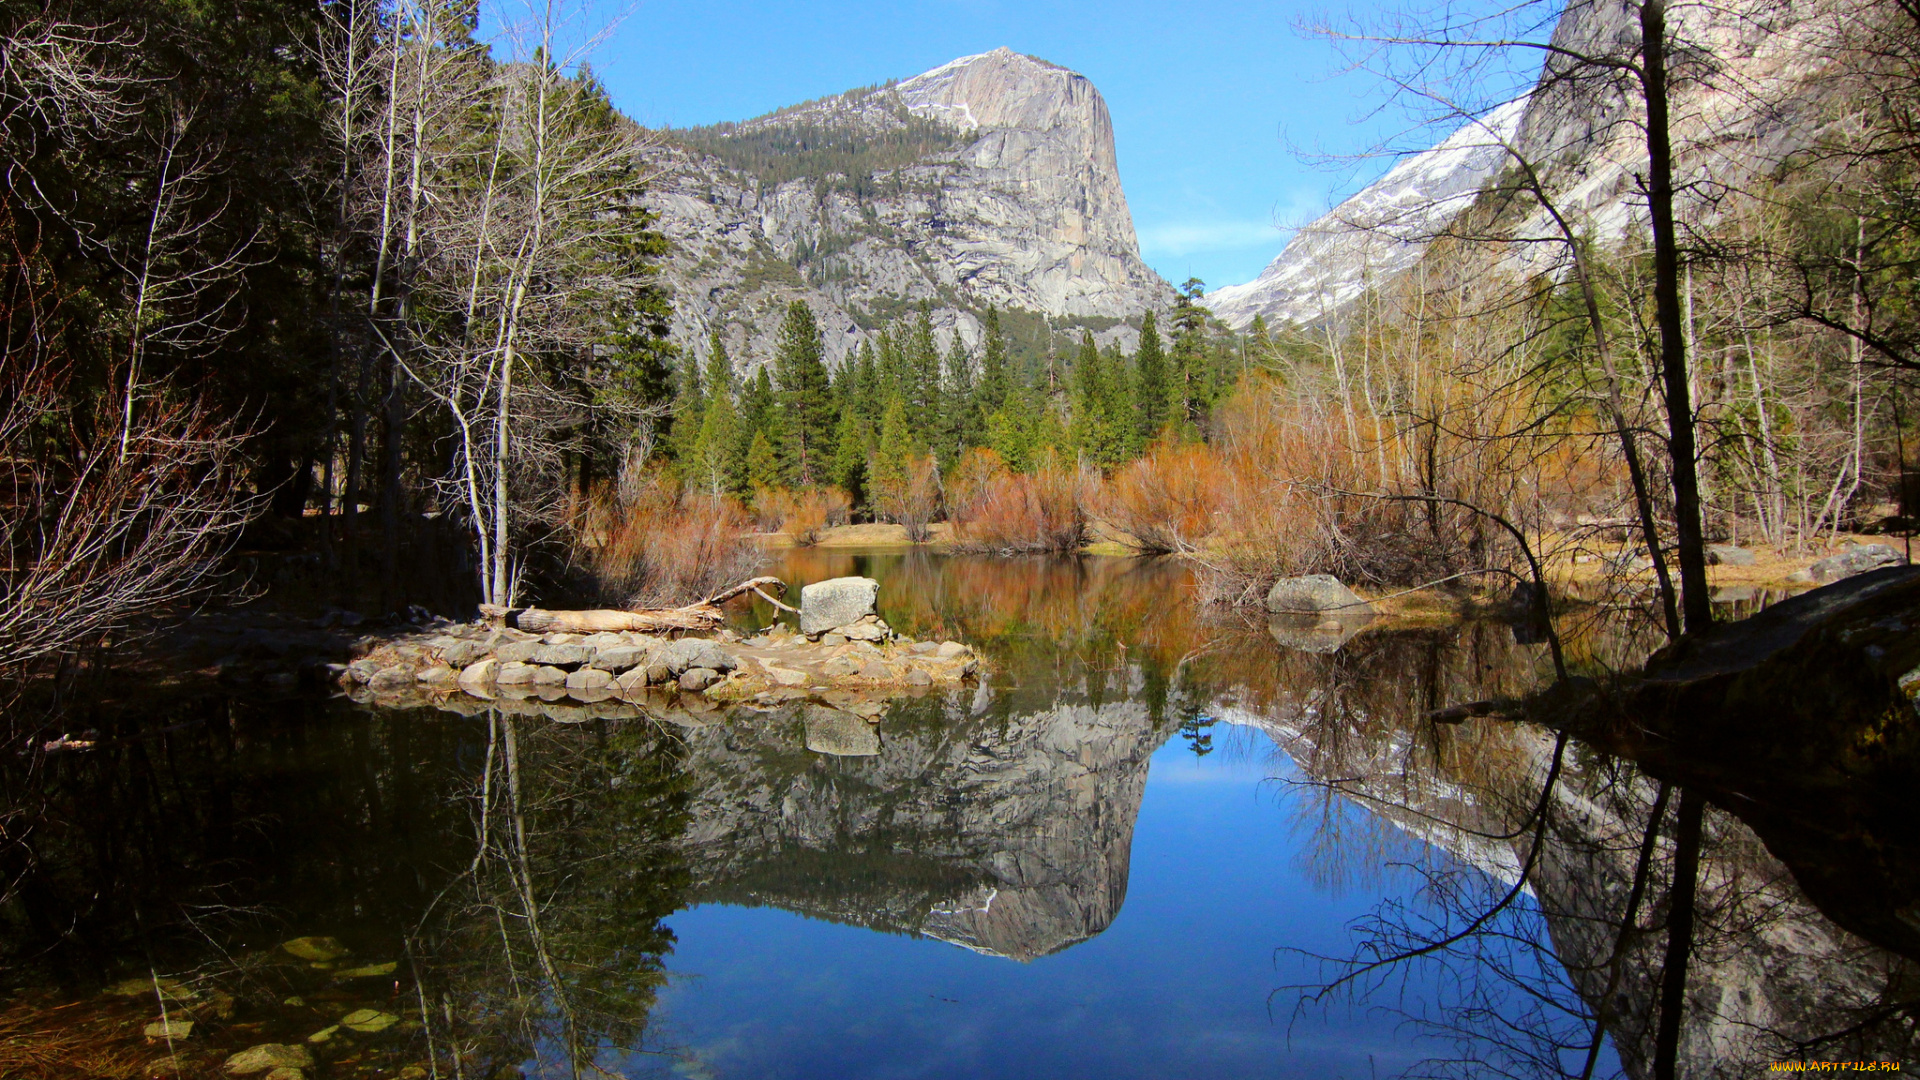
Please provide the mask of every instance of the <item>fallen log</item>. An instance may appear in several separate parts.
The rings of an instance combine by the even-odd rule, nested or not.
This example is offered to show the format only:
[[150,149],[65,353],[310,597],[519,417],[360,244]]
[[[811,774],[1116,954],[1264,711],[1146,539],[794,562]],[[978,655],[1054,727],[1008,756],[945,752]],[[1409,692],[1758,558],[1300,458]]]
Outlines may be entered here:
[[536,633],[582,633],[615,632],[665,633],[679,631],[707,631],[718,629],[725,620],[719,605],[751,591],[781,609],[793,610],[765,592],[770,588],[783,596],[787,586],[777,578],[763,575],[737,584],[695,603],[680,607],[634,611],[615,609],[549,610],[534,607],[514,608],[482,604],[480,612],[490,623]]

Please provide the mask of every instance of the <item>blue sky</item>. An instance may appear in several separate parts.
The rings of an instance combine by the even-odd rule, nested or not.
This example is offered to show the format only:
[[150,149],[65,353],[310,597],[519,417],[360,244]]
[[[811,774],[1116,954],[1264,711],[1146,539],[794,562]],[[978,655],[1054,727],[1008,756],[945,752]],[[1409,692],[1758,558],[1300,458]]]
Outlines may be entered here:
[[[1340,75],[1340,58],[1329,44],[1297,33],[1295,23],[1325,6],[1301,0],[1270,3],[995,0],[911,0],[795,3],[748,0],[640,0],[592,60],[620,107],[646,126],[700,124],[751,117],[784,105],[930,69],[953,58],[1005,45],[1087,74],[1105,97],[1113,118],[1122,177],[1146,260],[1170,282],[1197,275],[1213,287],[1249,280],[1282,249],[1288,231],[1386,168],[1384,160],[1335,169],[1299,159],[1297,147],[1356,153],[1405,125],[1397,115],[1367,116],[1385,90],[1365,76]],[[598,15],[616,15],[629,6],[617,0],[591,0]]]

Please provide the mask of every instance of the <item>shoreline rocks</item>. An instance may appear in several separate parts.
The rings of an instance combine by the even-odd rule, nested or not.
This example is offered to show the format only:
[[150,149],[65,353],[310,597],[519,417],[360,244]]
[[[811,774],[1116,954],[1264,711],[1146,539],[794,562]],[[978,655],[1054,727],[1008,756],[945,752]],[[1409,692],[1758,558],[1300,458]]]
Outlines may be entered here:
[[1376,613],[1374,607],[1331,575],[1317,574],[1279,579],[1269,590],[1265,603],[1266,610],[1272,613],[1330,614],[1346,617],[1370,616]]

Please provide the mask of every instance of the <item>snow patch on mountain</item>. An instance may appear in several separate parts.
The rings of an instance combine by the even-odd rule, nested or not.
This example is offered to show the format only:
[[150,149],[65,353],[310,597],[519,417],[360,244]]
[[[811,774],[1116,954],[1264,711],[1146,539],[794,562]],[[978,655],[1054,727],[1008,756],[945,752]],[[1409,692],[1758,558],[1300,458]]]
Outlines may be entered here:
[[1400,162],[1382,178],[1293,235],[1281,254],[1252,282],[1222,288],[1206,295],[1205,305],[1230,326],[1243,330],[1257,315],[1274,325],[1285,322],[1309,324],[1337,312],[1377,283],[1384,282],[1415,264],[1429,241],[1468,204],[1508,160],[1510,145],[1526,112],[1527,98],[1520,98],[1466,123],[1439,145]]

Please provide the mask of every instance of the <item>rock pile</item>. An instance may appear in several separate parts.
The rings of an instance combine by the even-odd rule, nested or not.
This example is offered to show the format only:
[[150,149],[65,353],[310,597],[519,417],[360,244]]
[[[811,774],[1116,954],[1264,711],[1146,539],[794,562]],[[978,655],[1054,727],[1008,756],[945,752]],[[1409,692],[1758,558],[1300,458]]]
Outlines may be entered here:
[[518,703],[561,719],[577,719],[562,702],[576,706],[604,703],[664,704],[697,694],[712,702],[779,702],[836,690],[909,691],[956,683],[978,671],[973,649],[957,642],[918,642],[893,632],[874,610],[879,583],[866,578],[843,578],[807,586],[802,592],[801,634],[784,625],[744,641],[725,629],[711,637],[668,638],[636,632],[538,634],[481,624],[448,627],[386,642],[340,669],[339,680],[356,699],[397,707],[431,705],[463,712]]

